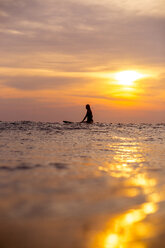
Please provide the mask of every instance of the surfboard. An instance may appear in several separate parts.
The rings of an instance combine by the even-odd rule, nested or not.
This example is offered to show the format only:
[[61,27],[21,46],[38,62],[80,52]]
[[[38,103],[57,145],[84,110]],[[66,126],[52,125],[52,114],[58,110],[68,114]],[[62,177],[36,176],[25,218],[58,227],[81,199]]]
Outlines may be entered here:
[[84,122],[77,122],[65,121],[64,119],[63,123],[68,124],[83,124],[81,123],[85,124],[83,123],[88,124],[93,124],[93,121],[92,123]]
[[63,123],[70,124],[74,123],[76,122],[67,121],[63,121]]

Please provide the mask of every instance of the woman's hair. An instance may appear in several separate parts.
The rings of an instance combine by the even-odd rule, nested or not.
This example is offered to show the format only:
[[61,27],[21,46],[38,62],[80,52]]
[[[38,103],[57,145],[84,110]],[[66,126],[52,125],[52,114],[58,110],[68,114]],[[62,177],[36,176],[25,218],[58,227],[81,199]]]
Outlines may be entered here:
[[90,109],[90,105],[88,103],[86,106],[86,109]]

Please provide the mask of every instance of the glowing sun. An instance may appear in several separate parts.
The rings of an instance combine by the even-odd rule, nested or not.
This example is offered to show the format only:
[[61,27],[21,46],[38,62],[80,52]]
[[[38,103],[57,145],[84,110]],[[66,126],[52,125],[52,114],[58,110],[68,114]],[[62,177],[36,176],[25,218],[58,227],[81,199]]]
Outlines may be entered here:
[[135,71],[122,71],[120,72],[119,72],[115,74],[115,78],[118,82],[118,84],[126,86],[132,86],[134,82],[135,81],[139,79],[144,77],[145,76]]

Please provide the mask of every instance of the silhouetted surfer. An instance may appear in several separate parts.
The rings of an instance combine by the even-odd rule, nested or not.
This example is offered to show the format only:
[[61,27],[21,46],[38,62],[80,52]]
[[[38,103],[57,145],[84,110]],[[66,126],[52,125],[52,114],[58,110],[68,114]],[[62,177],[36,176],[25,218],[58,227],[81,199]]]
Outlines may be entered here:
[[83,123],[86,118],[87,118],[86,124],[87,123],[93,123],[93,117],[91,109],[89,104],[86,105],[87,112],[83,120],[82,121]]

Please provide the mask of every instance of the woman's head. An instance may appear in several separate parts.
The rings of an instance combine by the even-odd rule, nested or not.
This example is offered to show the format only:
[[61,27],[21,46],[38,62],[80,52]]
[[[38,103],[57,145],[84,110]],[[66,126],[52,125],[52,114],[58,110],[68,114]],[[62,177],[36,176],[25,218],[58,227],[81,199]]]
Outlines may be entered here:
[[88,103],[86,106],[87,111],[88,110],[90,110],[90,105]]

